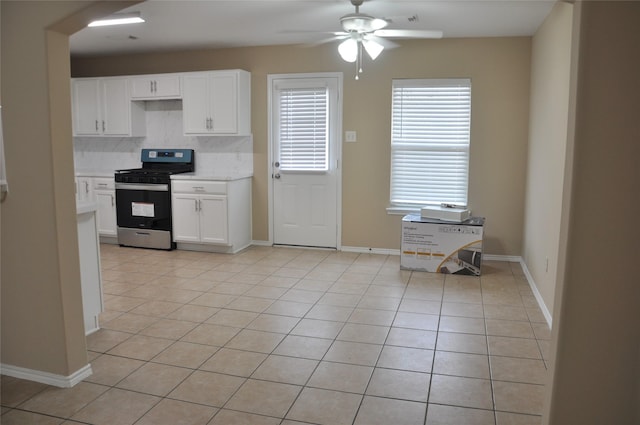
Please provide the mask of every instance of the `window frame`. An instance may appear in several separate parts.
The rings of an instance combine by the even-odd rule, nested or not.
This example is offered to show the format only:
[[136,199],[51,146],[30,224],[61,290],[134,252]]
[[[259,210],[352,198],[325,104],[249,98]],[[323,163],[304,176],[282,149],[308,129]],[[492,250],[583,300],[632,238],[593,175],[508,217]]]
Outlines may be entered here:
[[[392,79],[390,154],[390,172],[389,203],[388,214],[403,214],[419,211],[421,207],[439,205],[443,203],[467,206],[468,201],[470,150],[472,102],[472,86],[470,78],[453,78],[449,79]],[[440,135],[430,135],[432,130],[428,125],[416,124],[415,116],[409,115],[408,124],[404,127],[402,121],[404,110],[397,111],[397,107],[402,107],[402,98],[399,102],[396,96],[402,96],[402,89],[416,89],[414,94],[424,100],[440,87],[454,92],[467,93],[462,98],[451,96],[447,99],[463,99],[463,105],[457,114],[466,111],[466,115],[457,115],[444,126],[434,118],[429,124],[438,123],[436,132]],[[424,176],[418,176],[414,178],[431,179],[435,177],[459,181],[454,184],[441,185],[435,184],[431,186],[456,187],[455,196],[439,198],[433,192],[423,200],[412,199],[407,202],[398,201],[398,194],[407,194],[412,191],[409,187],[414,187],[414,192],[427,192],[414,183],[408,184],[399,191],[397,173],[411,173],[411,167],[398,167],[398,155],[404,153],[405,160],[413,160],[424,164],[431,162],[449,167],[453,166],[454,176],[450,177],[448,172],[427,171]],[[432,106],[440,107],[437,102],[425,102],[420,112],[425,115],[424,109]],[[427,143],[423,143],[418,140],[423,137],[431,137]],[[441,159],[429,155],[435,152],[440,153]],[[409,105],[409,112],[416,112],[414,105]],[[424,95],[420,89],[427,89],[428,94]],[[443,109],[437,109],[438,112],[447,111]],[[404,176],[410,182],[410,177]],[[404,138],[404,133],[409,134]],[[446,135],[442,136],[443,131]]]
[[[281,173],[326,173],[330,166],[329,162],[331,157],[329,138],[329,128],[331,117],[331,103],[329,97],[329,88],[324,80],[306,81],[302,83],[289,81],[276,83],[274,94],[278,107],[273,109],[273,116],[279,123],[275,129],[281,136],[284,129],[290,129],[287,134],[293,136],[292,140],[280,138],[280,150],[279,155],[280,169]],[[293,122],[300,123],[296,120],[314,118],[318,116],[316,112],[324,109],[324,127],[322,131],[324,135],[322,144],[324,148],[320,158],[323,162],[320,167],[316,166],[317,161],[314,157],[322,151],[317,149],[316,137],[309,138],[305,137],[304,146],[296,145],[295,140],[301,141],[300,136],[305,132],[311,131],[315,132],[318,126],[311,124],[301,132],[299,128],[295,129],[296,125],[286,126],[281,125],[287,120],[283,114],[286,108],[282,108],[282,103],[284,98],[290,99],[295,96],[299,107],[301,99],[308,111],[301,113],[293,108],[289,108],[295,113],[290,116],[289,123]],[[311,156],[303,163],[287,164],[288,160],[282,157],[282,152],[286,150],[285,146],[289,146],[288,150],[293,154],[298,150],[311,149]],[[321,98],[325,99],[322,108],[317,108],[315,102]],[[321,90],[325,91],[320,95],[315,95],[311,98],[310,92]],[[284,92],[289,92],[292,96],[283,96]],[[307,93],[297,98],[296,94]],[[313,108],[312,112],[309,108]]]

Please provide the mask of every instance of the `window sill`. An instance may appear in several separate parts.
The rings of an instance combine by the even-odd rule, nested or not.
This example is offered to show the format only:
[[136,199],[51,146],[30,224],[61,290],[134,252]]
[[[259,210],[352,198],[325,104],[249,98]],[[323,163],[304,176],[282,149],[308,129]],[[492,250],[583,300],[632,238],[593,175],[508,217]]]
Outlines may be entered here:
[[414,207],[415,208],[409,207],[391,206],[393,207],[388,207],[386,208],[387,214],[392,215],[397,215],[416,214],[420,214],[420,208]]

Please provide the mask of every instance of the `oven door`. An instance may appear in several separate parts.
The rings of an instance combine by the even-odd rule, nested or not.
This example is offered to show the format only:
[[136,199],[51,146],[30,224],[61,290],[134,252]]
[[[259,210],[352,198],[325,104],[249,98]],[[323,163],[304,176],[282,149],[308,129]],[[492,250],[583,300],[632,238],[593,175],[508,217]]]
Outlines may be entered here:
[[167,249],[172,249],[171,232],[171,198],[168,184],[120,183],[116,183],[116,211],[118,230],[118,243],[122,245]]

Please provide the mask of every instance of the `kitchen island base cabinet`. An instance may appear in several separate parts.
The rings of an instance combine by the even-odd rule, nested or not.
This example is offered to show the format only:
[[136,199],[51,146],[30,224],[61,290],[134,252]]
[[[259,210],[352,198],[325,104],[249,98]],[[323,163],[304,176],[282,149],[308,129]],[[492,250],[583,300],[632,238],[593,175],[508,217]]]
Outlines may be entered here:
[[235,253],[249,246],[251,242],[251,178],[238,179],[240,180],[223,181],[172,180],[173,239],[179,249],[231,253]]
[[93,203],[89,202],[81,202],[77,209],[78,243],[84,320],[85,334],[87,335],[99,330],[99,316],[103,309],[100,256],[100,249],[97,231],[96,210],[97,206]]
[[117,223],[115,201],[115,183],[113,178],[93,178],[93,196],[95,201],[98,205],[98,211],[97,215],[98,225],[98,232],[101,237],[117,237]]
[[92,177],[88,175],[76,176],[76,200],[79,202],[92,202],[97,204],[96,220],[97,220],[98,231],[101,243],[117,244],[117,223],[115,203],[115,183],[113,177]]

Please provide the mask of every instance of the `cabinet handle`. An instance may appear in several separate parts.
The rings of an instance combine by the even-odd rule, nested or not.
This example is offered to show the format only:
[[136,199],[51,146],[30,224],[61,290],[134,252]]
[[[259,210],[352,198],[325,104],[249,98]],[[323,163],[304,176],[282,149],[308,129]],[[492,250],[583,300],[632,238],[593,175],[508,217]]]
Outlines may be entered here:
[[115,204],[114,199],[114,195],[110,195],[111,199],[111,206],[113,207]]
[[98,120],[95,120],[95,130],[98,131]]
[[153,81],[150,80],[150,92],[153,93]]
[[198,211],[201,211],[202,207],[201,209],[201,200],[198,200]]
[[157,81],[153,81],[153,89],[154,93],[157,93]]
[[102,131],[105,132],[105,122],[106,121],[102,120]]
[[203,191],[204,189],[204,187],[202,186],[192,186],[193,189],[197,191]]
[[85,193],[88,194],[89,192],[89,183],[86,181],[84,182],[85,186]]
[[196,213],[198,210],[198,200],[196,200],[198,199],[194,200],[194,205]]

